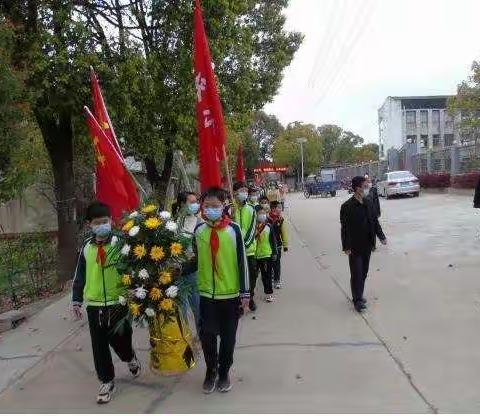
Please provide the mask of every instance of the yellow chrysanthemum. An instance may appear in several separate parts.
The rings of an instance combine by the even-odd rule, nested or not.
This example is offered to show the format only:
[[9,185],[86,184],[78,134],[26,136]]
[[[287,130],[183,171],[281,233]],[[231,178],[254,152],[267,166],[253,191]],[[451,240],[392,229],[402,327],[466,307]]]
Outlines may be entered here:
[[155,287],[153,288],[152,288],[149,294],[150,299],[155,300],[153,301],[158,301],[162,297],[162,293],[160,289]]
[[137,259],[142,259],[147,253],[147,251],[144,245],[136,245],[134,249],[134,254]]
[[160,302],[160,308],[165,311],[169,311],[173,309],[174,303],[172,299],[166,298]]
[[148,204],[142,208],[142,212],[145,214],[150,214],[156,211],[157,210],[157,206],[153,204]]
[[126,232],[130,231],[130,230],[134,225],[135,224],[133,220],[129,220],[127,223],[126,222],[122,228],[123,231]]
[[164,271],[160,273],[160,277],[159,280],[162,285],[166,285],[172,282],[172,277],[171,273],[167,271]]
[[183,247],[181,243],[172,243],[170,249],[171,255],[173,256],[177,256],[181,255],[183,251]]
[[151,249],[150,254],[150,258],[154,261],[158,261],[162,260],[165,256],[165,254],[163,248],[159,246],[153,246]]
[[149,229],[153,230],[158,228],[161,224],[161,220],[159,218],[155,217],[151,217],[144,221],[144,225]]
[[131,275],[127,274],[124,274],[122,277],[122,281],[123,285],[128,286],[130,286],[132,282],[132,280]]
[[135,303],[131,303],[130,306],[130,311],[133,316],[139,316],[140,314],[140,305]]

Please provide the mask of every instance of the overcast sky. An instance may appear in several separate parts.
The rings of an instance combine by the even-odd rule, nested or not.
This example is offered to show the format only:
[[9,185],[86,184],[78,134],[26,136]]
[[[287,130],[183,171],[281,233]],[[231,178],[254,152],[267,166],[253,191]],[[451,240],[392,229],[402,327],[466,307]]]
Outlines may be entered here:
[[469,75],[472,61],[480,58],[480,0],[291,0],[287,14],[287,29],[301,31],[306,36],[291,65],[286,69],[282,86],[274,102],[265,107],[266,112],[275,114],[284,124],[297,120],[316,124],[335,123],[364,137],[367,142],[378,142],[377,111],[387,96],[454,94],[458,83]]

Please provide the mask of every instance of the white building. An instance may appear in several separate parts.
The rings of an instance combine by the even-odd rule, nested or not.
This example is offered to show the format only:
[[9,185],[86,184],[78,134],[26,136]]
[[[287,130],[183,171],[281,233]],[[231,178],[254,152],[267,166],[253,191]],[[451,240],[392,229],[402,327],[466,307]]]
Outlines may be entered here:
[[447,108],[449,96],[416,96],[414,97],[388,97],[378,111],[379,133],[379,145],[380,159],[385,161],[389,149],[399,149],[407,143],[417,143],[417,153],[430,149],[438,149],[451,146],[459,139],[459,131],[455,128],[457,117],[452,117],[448,112]]

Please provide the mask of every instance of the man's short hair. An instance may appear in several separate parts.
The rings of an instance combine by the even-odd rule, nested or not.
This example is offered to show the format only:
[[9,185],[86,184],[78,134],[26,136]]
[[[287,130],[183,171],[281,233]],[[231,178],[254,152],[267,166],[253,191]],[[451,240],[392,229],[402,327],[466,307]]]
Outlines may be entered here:
[[202,203],[206,198],[215,198],[219,199],[224,204],[227,198],[227,193],[224,189],[217,187],[212,187],[205,191],[202,196],[201,199]]
[[97,218],[107,217],[111,217],[111,211],[109,206],[99,201],[94,201],[87,207],[86,212],[86,219],[87,221],[91,221]]
[[242,188],[248,188],[247,184],[244,182],[240,181],[233,183],[233,191],[237,191]]
[[282,205],[281,204],[279,201],[272,201],[271,203],[270,201],[270,206],[271,210],[273,210]]
[[355,176],[352,180],[352,188],[355,192],[358,187],[362,187],[363,183],[367,180],[364,176]]

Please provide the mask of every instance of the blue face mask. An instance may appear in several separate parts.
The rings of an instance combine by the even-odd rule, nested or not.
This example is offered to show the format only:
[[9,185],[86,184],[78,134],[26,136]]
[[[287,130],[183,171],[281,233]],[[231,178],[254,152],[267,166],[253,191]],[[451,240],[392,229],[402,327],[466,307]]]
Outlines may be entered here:
[[193,215],[197,214],[200,208],[200,204],[196,203],[190,203],[188,204],[187,205],[187,209],[189,213]]
[[106,223],[95,226],[93,226],[92,229],[93,233],[98,237],[102,237],[101,238],[108,236],[111,232],[111,223]]
[[261,223],[265,223],[267,219],[267,215],[265,214],[259,214],[257,218],[258,222]]
[[244,202],[246,201],[248,197],[248,193],[244,192],[240,192],[237,194],[237,198],[239,202]]
[[222,216],[224,208],[222,207],[218,208],[205,208],[204,213],[207,219],[211,221],[215,221],[219,220]]

